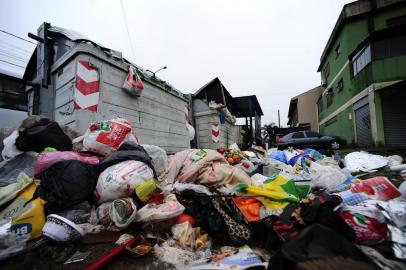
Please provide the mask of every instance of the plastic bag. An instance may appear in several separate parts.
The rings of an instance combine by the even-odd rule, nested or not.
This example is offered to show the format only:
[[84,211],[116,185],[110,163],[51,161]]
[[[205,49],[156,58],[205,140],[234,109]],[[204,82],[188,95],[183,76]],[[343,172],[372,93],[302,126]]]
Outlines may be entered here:
[[61,212],[57,214],[75,223],[76,224],[80,224],[89,222],[91,217],[91,213],[93,209],[94,206],[92,206],[87,202],[83,202],[81,203]]
[[50,167],[54,164],[60,161],[65,160],[78,160],[86,163],[93,164],[98,164],[101,158],[93,155],[85,154],[69,151],[58,151],[56,152],[41,152],[38,156],[37,160],[34,166],[34,174],[37,175],[41,173],[44,170]]
[[113,151],[115,151],[127,140],[132,140],[138,143],[138,141],[132,131],[131,123],[125,119],[119,118],[114,119],[101,121],[97,123],[92,123],[87,130],[84,136],[83,144],[84,148],[89,151],[103,155],[107,155]]
[[26,152],[8,161],[4,161],[0,162],[0,187],[6,186],[15,183],[18,176],[23,171],[29,178],[33,178],[34,176],[33,168],[36,160],[36,152]]
[[193,126],[188,123],[186,125],[186,130],[187,128],[189,140],[193,140],[195,136],[195,130]]
[[151,158],[152,159],[152,163],[155,169],[158,176],[165,171],[166,167],[168,167],[168,161],[167,154],[165,150],[157,146],[153,145],[142,144],[141,146],[142,146]]
[[399,190],[385,177],[379,176],[373,178],[367,179],[353,185],[351,190],[354,192],[363,192],[367,194],[369,198],[377,200],[386,201],[402,196]]
[[9,185],[5,187],[1,187],[0,190],[0,206],[6,203],[15,198],[20,191],[24,189],[30,184],[31,184],[33,180],[27,176],[24,172],[22,172],[18,175],[17,180],[17,182]]
[[127,90],[129,93],[136,96],[140,96],[144,87],[144,86],[141,79],[138,74],[135,67],[131,65],[129,66],[129,70],[125,80],[123,84],[123,89]]
[[124,229],[130,225],[130,223],[134,221],[136,216],[136,206],[131,198],[126,198],[122,199],[118,199],[111,202],[104,203],[99,206],[96,210],[96,214],[99,221],[101,225],[105,226],[107,230],[114,231],[118,231]]
[[15,144],[16,140],[17,139],[19,135],[17,130],[14,130],[10,135],[3,140],[3,143],[4,147],[2,151],[1,155],[4,160],[9,160],[23,153],[23,151],[18,150]]
[[394,166],[401,165],[403,160],[403,158],[401,156],[397,155],[387,156],[388,162],[388,166]]
[[[19,196],[6,208],[0,213],[0,220],[12,218],[12,222],[11,231],[17,234],[21,235],[25,235],[32,239],[42,236],[42,229],[45,223],[44,206],[44,202],[39,198],[30,201],[36,189],[36,184],[33,182],[19,194]],[[29,200],[30,202],[26,204]]]
[[174,238],[177,242],[182,248],[194,251],[205,248],[209,247],[211,243],[209,242],[208,238],[208,234],[202,233],[199,227],[195,228],[188,222],[184,222],[179,224],[175,224],[171,229]]
[[358,244],[376,244],[384,241],[388,232],[388,228],[386,223],[378,221],[378,220],[372,217],[364,215],[357,212],[345,211],[339,214],[339,215],[348,225],[350,227],[354,230],[355,236],[355,242]]
[[258,166],[254,165],[251,161],[247,160],[242,160],[241,163],[238,163],[233,166],[241,169],[246,172],[246,173],[250,175],[252,173],[256,170],[257,170]]
[[312,180],[311,183],[312,186],[317,186],[326,187],[329,191],[333,190],[340,184],[347,179],[351,174],[346,171],[341,169],[337,166],[324,166],[317,163],[313,162],[310,167],[310,176]]
[[10,217],[9,219],[0,220],[0,260],[1,260],[10,256],[24,249],[29,236],[27,235],[20,235],[16,233],[11,231],[11,227],[12,225]]
[[345,156],[344,161],[345,159],[345,164],[347,169],[351,172],[366,171],[366,172],[386,166],[388,163],[388,159],[385,157],[368,153],[368,152],[361,151],[359,152],[353,152]]
[[136,221],[141,222],[157,222],[174,218],[180,215],[185,211],[185,207],[177,201],[176,196],[172,194],[167,195],[163,204],[158,205],[152,204],[148,204],[143,207],[137,211]]
[[121,162],[106,169],[101,173],[98,179],[95,191],[95,198],[98,203],[101,203],[121,198],[129,197],[134,190],[136,191],[138,197],[142,200],[147,200],[148,196],[157,188],[153,179],[154,175],[152,169],[147,165],[138,161],[129,160],[127,161]]
[[[172,189],[180,193],[185,190],[192,190],[196,192],[202,193],[208,195],[212,195],[212,194],[206,186],[195,184],[184,183],[176,182],[177,183],[173,184]],[[168,187],[170,187],[169,185]]]

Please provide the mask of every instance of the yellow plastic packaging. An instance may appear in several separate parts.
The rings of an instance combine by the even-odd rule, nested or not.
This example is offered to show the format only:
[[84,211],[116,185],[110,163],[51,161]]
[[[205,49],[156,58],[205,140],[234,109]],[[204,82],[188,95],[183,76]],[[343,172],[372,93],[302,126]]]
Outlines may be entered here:
[[33,200],[26,205],[25,205],[32,197],[36,189],[37,185],[33,182],[18,194],[17,198],[5,209],[0,213],[0,220],[5,219],[12,218],[12,223],[11,230],[16,233],[22,235],[29,235],[29,240],[37,238],[42,235],[42,229],[45,223],[44,206],[44,201],[39,198]]

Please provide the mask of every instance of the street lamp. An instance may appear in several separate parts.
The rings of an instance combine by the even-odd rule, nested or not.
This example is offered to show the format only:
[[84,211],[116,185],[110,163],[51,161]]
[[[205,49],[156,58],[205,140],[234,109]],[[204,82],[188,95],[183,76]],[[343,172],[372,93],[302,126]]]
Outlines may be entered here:
[[157,77],[155,75],[155,74],[164,69],[167,69],[167,66],[165,66],[159,69],[154,72],[148,69],[145,71],[150,72],[153,74],[153,78]]

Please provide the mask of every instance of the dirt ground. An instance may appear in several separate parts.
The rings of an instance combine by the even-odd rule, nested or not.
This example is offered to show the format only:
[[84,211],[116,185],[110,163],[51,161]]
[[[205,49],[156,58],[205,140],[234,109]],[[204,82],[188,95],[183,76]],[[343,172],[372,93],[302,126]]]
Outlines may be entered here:
[[[14,256],[3,261],[0,268],[10,270],[25,269],[23,270],[32,269],[42,270],[55,269],[74,270],[83,269],[101,257],[115,247],[114,243],[100,244],[88,244],[77,243],[75,244],[65,245],[47,244],[41,247],[39,247],[29,252]],[[152,253],[138,258],[126,251],[112,261],[103,269],[107,270],[122,269],[146,270],[161,269],[176,269],[171,265],[160,262]],[[91,251],[91,253],[85,261],[65,265],[63,264],[75,251]]]

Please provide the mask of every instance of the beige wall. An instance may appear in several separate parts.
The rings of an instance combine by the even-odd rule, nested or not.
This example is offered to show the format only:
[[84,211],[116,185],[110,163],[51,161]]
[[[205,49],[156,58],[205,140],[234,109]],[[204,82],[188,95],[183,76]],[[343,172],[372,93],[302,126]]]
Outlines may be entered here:
[[310,123],[311,127],[311,130],[316,131],[318,130],[317,111],[317,101],[321,93],[323,88],[319,86],[304,93],[294,98],[298,99],[297,105],[298,115],[298,124],[305,123]]

